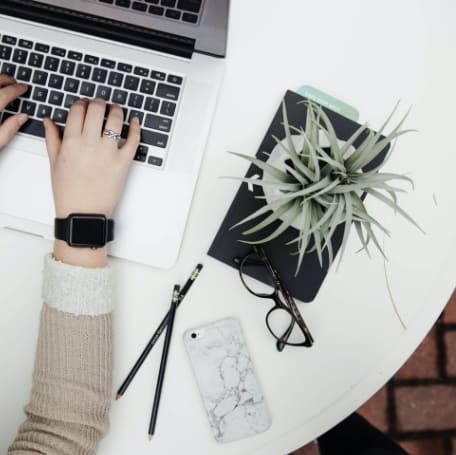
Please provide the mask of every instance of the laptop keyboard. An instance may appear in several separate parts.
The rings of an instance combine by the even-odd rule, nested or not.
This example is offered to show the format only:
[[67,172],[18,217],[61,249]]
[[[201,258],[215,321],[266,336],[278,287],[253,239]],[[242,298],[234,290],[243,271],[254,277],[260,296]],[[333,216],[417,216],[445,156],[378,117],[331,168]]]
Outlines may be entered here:
[[[43,117],[51,117],[63,132],[69,108],[78,98],[101,98],[110,103],[118,103],[124,110],[124,122],[129,122],[133,116],[137,116],[141,125],[141,143],[138,148],[134,160],[155,167],[163,167],[168,149],[184,81],[183,76],[168,73],[161,70],[138,66],[125,62],[117,61],[69,49],[10,35],[2,34],[0,38],[0,72],[11,76],[20,82],[27,83],[30,88],[23,96],[8,105],[3,114],[3,120],[18,112],[26,113],[31,119],[20,129],[22,133],[44,138]],[[126,138],[129,124],[125,123],[121,133],[122,138]]]
[[129,9],[135,12],[146,13],[163,18],[178,21],[190,24],[197,24],[199,19],[202,8],[202,0],[97,0],[98,3],[109,4],[115,6]]

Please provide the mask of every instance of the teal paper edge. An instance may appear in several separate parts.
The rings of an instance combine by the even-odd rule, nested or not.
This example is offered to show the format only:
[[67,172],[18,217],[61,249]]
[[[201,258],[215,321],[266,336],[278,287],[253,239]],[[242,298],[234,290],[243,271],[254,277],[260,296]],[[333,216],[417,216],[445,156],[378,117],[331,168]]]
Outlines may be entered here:
[[297,93],[321,105],[353,121],[358,122],[359,116],[359,111],[352,106],[327,94],[316,88],[308,85],[303,85],[296,90],[296,94]]

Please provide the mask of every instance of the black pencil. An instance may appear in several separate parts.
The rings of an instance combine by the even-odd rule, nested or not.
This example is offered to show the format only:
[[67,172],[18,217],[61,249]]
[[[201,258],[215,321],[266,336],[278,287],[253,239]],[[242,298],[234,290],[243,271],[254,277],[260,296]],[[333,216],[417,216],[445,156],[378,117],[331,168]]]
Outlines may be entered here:
[[180,286],[175,284],[172,299],[169,311],[168,323],[167,325],[160,366],[156,385],[155,394],[149,427],[149,440],[151,440],[155,430],[156,423],[163,384],[166,368],[170,344],[171,341],[175,315],[179,299]]
[[[116,396],[116,400],[120,399],[126,391],[135,376],[166,327],[168,323],[169,311],[167,313],[156,330],[124,381],[118,390]],[[198,264],[193,271],[190,277],[185,284],[180,293],[179,298],[178,307],[182,301],[203,268],[203,264]]]

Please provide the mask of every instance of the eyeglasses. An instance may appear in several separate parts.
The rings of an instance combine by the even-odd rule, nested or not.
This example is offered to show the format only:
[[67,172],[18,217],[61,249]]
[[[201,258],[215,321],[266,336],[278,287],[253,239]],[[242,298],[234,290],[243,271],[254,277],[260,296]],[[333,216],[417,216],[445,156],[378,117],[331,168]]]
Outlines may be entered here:
[[[304,346],[308,347],[312,346],[314,340],[298,309],[292,296],[284,284],[278,272],[271,263],[265,252],[260,246],[254,245],[252,251],[243,258],[235,258],[234,261],[238,266],[241,280],[246,289],[255,296],[264,299],[272,299],[275,304],[268,312],[265,319],[266,325],[269,331],[276,340],[276,347],[278,351],[282,351],[286,345],[291,346]],[[263,278],[267,284],[265,284],[252,278],[251,275]]]

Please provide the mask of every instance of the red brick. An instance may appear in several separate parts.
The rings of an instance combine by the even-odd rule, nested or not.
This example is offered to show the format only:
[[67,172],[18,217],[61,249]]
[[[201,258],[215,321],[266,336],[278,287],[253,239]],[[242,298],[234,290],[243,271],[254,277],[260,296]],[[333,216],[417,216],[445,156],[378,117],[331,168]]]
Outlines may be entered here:
[[456,331],[447,331],[444,336],[446,349],[446,369],[448,376],[456,377]]
[[320,455],[320,452],[318,446],[315,442],[312,442],[301,448],[289,455]]
[[443,321],[446,323],[456,323],[456,289],[455,289],[444,311],[443,316]]
[[387,391],[385,386],[374,395],[363,405],[357,411],[373,425],[383,432],[387,432],[388,428],[387,417]]
[[400,441],[399,443],[403,449],[407,451],[411,455],[446,455],[445,447],[442,440],[434,439],[428,440],[422,440],[404,441]]
[[437,355],[437,351],[436,330],[434,326],[429,333],[417,349],[409,359],[396,374],[396,378],[438,378]]
[[415,431],[431,429],[436,430],[442,430],[456,428],[456,387],[449,385],[431,385],[433,386],[400,387],[396,388],[395,395],[397,426],[400,431]]

